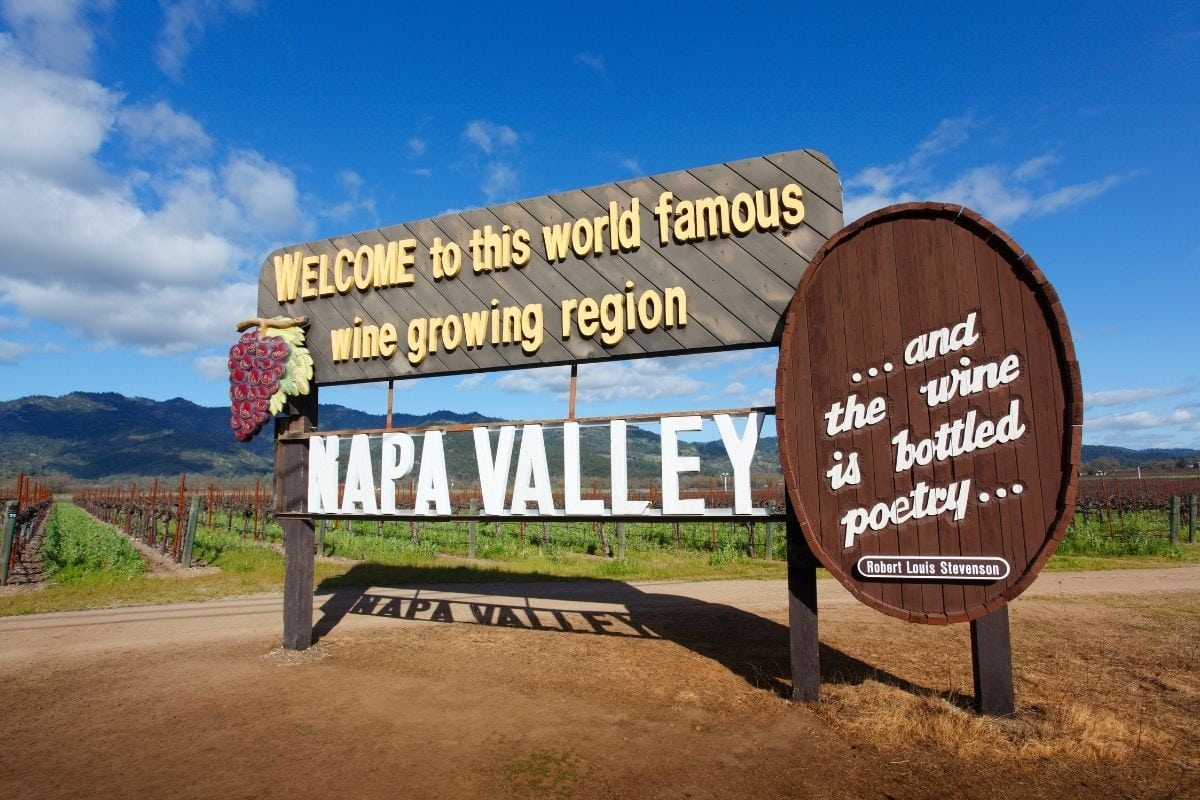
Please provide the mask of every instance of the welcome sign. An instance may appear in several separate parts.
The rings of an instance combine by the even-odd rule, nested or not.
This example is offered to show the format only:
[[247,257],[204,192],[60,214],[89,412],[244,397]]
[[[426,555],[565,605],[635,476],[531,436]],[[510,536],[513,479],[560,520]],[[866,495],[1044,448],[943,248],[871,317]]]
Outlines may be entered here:
[[323,385],[769,345],[779,342],[783,314],[806,267],[825,240],[842,227],[840,180],[830,161],[816,151],[802,150],[621,182],[441,216],[282,248],[268,256],[259,275],[259,315],[309,319],[307,341],[318,382]]

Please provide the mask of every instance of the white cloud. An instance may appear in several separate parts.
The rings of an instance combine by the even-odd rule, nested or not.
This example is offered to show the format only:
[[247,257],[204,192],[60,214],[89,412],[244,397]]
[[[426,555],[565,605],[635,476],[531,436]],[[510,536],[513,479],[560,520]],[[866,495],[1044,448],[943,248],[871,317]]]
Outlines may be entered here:
[[[299,194],[292,172],[251,150],[233,151],[219,165],[204,162],[213,143],[196,120],[164,103],[126,106],[122,95],[86,78],[55,72],[35,62],[13,37],[0,33],[0,208],[0,300],[28,319],[61,324],[96,346],[131,346],[149,354],[175,353],[230,339],[235,321],[253,313],[257,287],[241,275],[258,268],[254,260],[279,238],[292,238],[312,226],[300,209]],[[98,157],[105,143],[122,139],[147,162],[121,173]],[[8,346],[7,357],[16,358],[26,351]]]
[[463,377],[456,385],[456,389],[461,390],[469,390],[478,387],[487,377],[487,373],[475,373]]
[[336,176],[337,181],[346,194],[346,199],[322,212],[322,216],[340,222],[347,220],[360,212],[368,215],[373,219],[375,215],[376,206],[373,198],[362,194],[362,189],[365,183],[364,179],[354,170],[342,170]]
[[[706,385],[693,377],[690,369],[658,359],[640,359],[633,361],[610,361],[582,364],[578,373],[577,399],[583,402],[607,402],[622,399],[652,399],[694,395]],[[495,382],[496,389],[513,393],[549,393],[560,399],[566,399],[569,393],[569,369],[560,366],[503,373]]]
[[4,0],[2,7],[3,16],[29,53],[41,64],[57,71],[78,75],[87,74],[91,69],[94,50],[94,38],[86,15],[92,11],[106,12],[113,4],[107,0]]
[[0,340],[0,364],[13,364],[18,363],[23,356],[32,351],[32,347],[24,343],[15,342],[6,340]]
[[725,387],[724,392],[725,395],[741,395],[746,393],[747,389],[746,385],[737,381],[735,381],[730,383]]
[[11,281],[0,289],[0,295],[29,314],[30,310],[15,293],[14,282],[59,280],[87,290],[107,286],[128,286],[143,281],[192,284],[208,283],[227,274],[247,254],[230,239],[199,227],[193,229],[175,224],[169,212],[148,213],[139,207],[128,193],[111,189],[86,194],[30,175],[0,170],[0,206],[8,209],[0,218],[0,273]]
[[215,345],[234,341],[236,322],[255,315],[257,286],[246,281],[201,288],[152,284],[118,285],[107,289],[55,282],[11,282],[6,288],[5,298],[38,318],[61,325],[97,347],[129,346],[146,355],[182,354],[202,345]]
[[33,64],[8,35],[0,34],[0,168],[18,168],[25,172],[75,186],[94,186],[104,176],[93,160],[113,124],[121,97],[91,80],[57,73]]
[[775,406],[776,400],[776,391],[774,387],[765,387],[760,389],[751,396],[749,405],[756,407],[766,407]]
[[516,172],[510,165],[500,162],[492,162],[486,166],[481,187],[486,200],[490,203],[509,198],[518,185],[518,177]]
[[1142,410],[1092,419],[1085,419],[1084,428],[1085,433],[1111,430],[1124,431],[1182,425],[1189,430],[1200,430],[1200,415],[1185,408],[1179,408],[1163,413],[1147,410]]
[[987,164],[969,168],[948,180],[931,177],[935,158],[966,143],[980,124],[969,116],[942,120],[935,131],[915,148],[908,158],[892,164],[868,166],[846,181],[845,220],[849,222],[883,206],[920,199],[961,204],[973,209],[1002,226],[1023,218],[1043,216],[1087,201],[1115,187],[1135,174],[1104,176],[1093,180],[1058,186],[1053,185],[1047,173],[1060,160],[1055,154],[1038,154],[1013,167],[996,164]]
[[1188,387],[1167,387],[1163,388],[1145,388],[1112,390],[1093,392],[1085,392],[1084,400],[1087,407],[1120,405],[1130,403],[1139,402],[1155,398],[1182,394],[1188,391]]
[[595,72],[601,76],[606,78],[606,68],[604,59],[602,55],[585,52],[581,52],[576,55],[575,62]]
[[265,159],[254,151],[238,151],[233,154],[222,169],[222,178],[229,195],[247,214],[250,225],[273,236],[297,229],[301,226],[302,218],[298,202],[298,193],[293,176],[290,171]]
[[210,381],[220,381],[229,379],[228,357],[224,355],[209,355],[196,358],[193,362],[193,370],[205,380]]
[[186,114],[176,111],[164,101],[160,101],[151,106],[128,106],[121,109],[117,116],[117,124],[126,137],[131,151],[134,155],[143,157],[161,154],[174,161],[182,161],[206,156],[211,148],[212,142],[198,121]]
[[752,363],[739,367],[732,372],[732,377],[738,380],[749,377],[755,377],[763,379],[768,379],[773,381],[776,376],[778,355],[777,357],[777,350],[772,350],[774,358],[763,360],[757,363]]
[[1041,176],[1050,167],[1060,162],[1060,160],[1057,156],[1051,155],[1042,155],[1028,160],[1015,169],[1014,175],[1017,179],[1023,181],[1032,179]]
[[462,135],[465,140],[479,149],[486,154],[492,154],[495,149],[516,147],[519,138],[517,133],[507,125],[499,124],[484,120],[475,120],[468,123],[465,127]]
[[409,151],[411,157],[418,157],[424,154],[427,148],[427,144],[425,140],[417,136],[413,136],[408,140],[407,144]]
[[181,80],[184,65],[193,48],[200,42],[208,25],[221,19],[229,12],[245,15],[255,8],[255,0],[160,0],[164,13],[164,23],[159,35],[155,53],[156,62],[162,72],[175,81]]
[[337,172],[336,179],[340,186],[349,194],[356,196],[359,192],[364,184],[364,178],[354,170],[346,169]]

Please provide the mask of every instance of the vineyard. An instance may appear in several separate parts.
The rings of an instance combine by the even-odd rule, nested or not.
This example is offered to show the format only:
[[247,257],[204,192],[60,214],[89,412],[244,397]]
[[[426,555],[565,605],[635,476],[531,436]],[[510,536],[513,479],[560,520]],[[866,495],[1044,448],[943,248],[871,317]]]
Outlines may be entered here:
[[1089,538],[1095,540],[1123,541],[1152,546],[1156,543],[1177,544],[1184,536],[1190,544],[1196,541],[1196,517],[1197,497],[1200,493],[1200,477],[1157,477],[1153,478],[1092,476],[1081,478],[1072,530],[1078,538]]
[[[786,555],[783,522],[762,519],[733,522],[709,518],[692,522],[648,521],[644,522],[478,519],[476,489],[453,492],[451,500],[458,519],[432,521],[327,519],[317,522],[318,555],[384,563],[416,556],[430,558],[440,555],[495,560],[515,560],[532,551],[552,557],[568,553],[623,561],[630,558],[653,559],[656,553],[679,552],[705,556],[714,566],[730,559],[780,560]],[[197,527],[249,541],[279,545],[283,534],[273,515],[274,497],[261,481],[239,490],[189,486],[185,475],[176,484],[168,486],[156,480],[147,486],[130,485],[87,488],[74,493],[74,504],[177,562],[189,567]],[[1195,541],[1195,498],[1200,492],[1200,478],[1086,478],[1081,480],[1074,521],[1063,546],[1063,552],[1104,555],[1160,553],[1182,539]],[[712,506],[730,506],[733,494],[715,481],[692,492]],[[773,511],[784,508],[783,485],[766,486],[761,501]],[[643,490],[639,499],[656,501],[654,485]],[[402,489],[396,504],[414,503]],[[592,496],[599,496],[599,488],[593,485]]]
[[[530,547],[549,554],[568,552],[624,560],[634,553],[647,554],[662,550],[708,553],[712,562],[740,557],[773,560],[785,557],[785,540],[782,522],[768,520],[675,522],[628,522],[515,520],[483,521],[476,519],[477,490],[452,492],[451,503],[462,520],[400,521],[331,519],[318,522],[317,547],[319,555],[364,560],[390,560],[407,555],[444,555],[503,560],[517,558]],[[274,499],[258,480],[252,488],[225,490],[217,487],[189,488],[184,475],[176,487],[166,488],[156,479],[147,488],[135,485],[84,488],[73,495],[74,504],[183,565],[189,566],[197,526],[259,542],[280,543],[283,531],[273,517]],[[713,482],[707,487],[691,491],[691,497],[703,497],[709,506],[732,506],[733,494]],[[782,484],[766,489],[768,508],[784,507]],[[638,498],[635,492],[630,498],[657,501],[653,485]],[[415,501],[401,489],[397,504]],[[592,496],[598,496],[599,488],[592,486]]]
[[0,492],[0,497],[5,507],[3,537],[0,543],[0,586],[12,583],[33,583],[41,578],[40,563],[40,542],[45,522],[52,503],[52,494],[49,489],[18,474],[13,493]]

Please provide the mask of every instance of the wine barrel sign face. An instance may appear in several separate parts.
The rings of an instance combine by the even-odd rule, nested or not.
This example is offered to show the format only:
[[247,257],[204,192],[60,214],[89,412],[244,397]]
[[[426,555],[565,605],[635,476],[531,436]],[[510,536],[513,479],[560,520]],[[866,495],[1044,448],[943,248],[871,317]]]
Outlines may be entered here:
[[878,211],[835,234],[821,249],[801,281],[785,319],[777,379],[777,425],[787,490],[809,546],[825,567],[865,604],[911,622],[943,623],[970,621],[997,609],[1028,587],[1065,532],[1074,505],[1081,439],[1082,403],[1078,368],[1063,311],[1055,293],[1033,261],[993,225],[966,208],[936,204],[905,204]]

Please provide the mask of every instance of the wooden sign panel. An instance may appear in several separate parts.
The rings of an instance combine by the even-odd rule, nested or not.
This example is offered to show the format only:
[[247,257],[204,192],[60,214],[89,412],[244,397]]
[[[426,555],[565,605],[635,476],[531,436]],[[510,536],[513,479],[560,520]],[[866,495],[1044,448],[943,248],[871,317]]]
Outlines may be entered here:
[[638,179],[463,212],[283,248],[269,255],[260,272],[258,314],[309,318],[307,343],[320,385],[768,345],[779,342],[783,316],[797,284],[818,248],[842,225],[840,184],[834,166],[819,152],[803,150]]
[[787,489],[809,545],[825,567],[863,602],[890,615],[916,622],[942,623],[974,620],[1001,607],[1030,584],[1064,533],[1073,510],[1081,443],[1082,401],[1078,369],[1062,306],[1039,268],[1009,238],[977,214],[959,206],[907,204],[878,211],[838,232],[821,250],[798,287],[785,321],[777,378],[777,424]]

